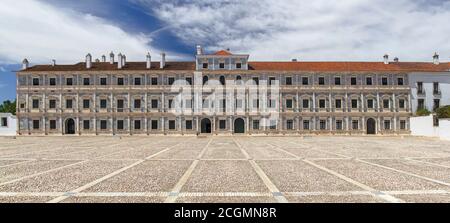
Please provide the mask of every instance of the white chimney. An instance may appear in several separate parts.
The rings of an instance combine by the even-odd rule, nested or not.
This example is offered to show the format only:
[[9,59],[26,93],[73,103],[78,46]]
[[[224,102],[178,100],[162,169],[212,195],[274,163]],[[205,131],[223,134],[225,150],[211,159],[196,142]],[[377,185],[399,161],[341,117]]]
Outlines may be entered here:
[[115,56],[113,52],[111,50],[110,57],[110,64],[114,64],[114,58]]
[[89,69],[92,67],[92,57],[90,53],[88,53],[86,57],[86,68]]
[[125,66],[126,64],[126,55],[124,55],[126,54],[122,55],[122,66]]
[[197,45],[196,47],[197,51],[197,55],[202,55],[203,53],[203,51],[201,45]]
[[54,58],[52,61],[52,65],[53,67],[56,66],[56,60]]
[[394,60],[394,62],[398,63],[399,62],[399,58],[397,57],[395,57]]
[[102,61],[103,63],[106,62],[106,56],[104,55],[102,55]]
[[437,53],[436,51],[433,57],[433,64],[438,65],[439,65],[440,61],[439,63],[439,55]]
[[151,68],[151,56],[149,51],[146,57],[146,68],[149,69]]
[[383,57],[384,59],[384,64],[387,64],[385,65],[389,64],[389,57],[386,53]]
[[165,59],[166,55],[163,51],[163,53],[161,53],[161,58],[160,69],[163,69],[165,67],[166,57]]
[[123,60],[122,55],[120,52],[118,55],[118,69],[122,69],[122,64]]
[[25,70],[29,68],[29,63],[27,59],[25,58],[22,63],[22,70]]

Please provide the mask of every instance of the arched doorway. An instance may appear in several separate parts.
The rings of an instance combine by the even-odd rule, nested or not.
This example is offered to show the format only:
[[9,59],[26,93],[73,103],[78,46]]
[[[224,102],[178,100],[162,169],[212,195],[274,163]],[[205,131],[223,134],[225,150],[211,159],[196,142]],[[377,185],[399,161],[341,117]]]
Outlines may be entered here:
[[369,118],[367,121],[367,126],[366,124],[367,128],[366,126],[367,130],[367,134],[376,134],[376,123],[374,119],[373,118]]
[[65,134],[75,134],[75,121],[72,119],[70,118],[66,120],[65,125]]
[[245,133],[245,123],[243,119],[241,118],[239,118],[235,120],[234,125],[234,133]]
[[201,133],[212,133],[211,122],[208,118],[204,118],[206,119],[202,119],[201,124]]

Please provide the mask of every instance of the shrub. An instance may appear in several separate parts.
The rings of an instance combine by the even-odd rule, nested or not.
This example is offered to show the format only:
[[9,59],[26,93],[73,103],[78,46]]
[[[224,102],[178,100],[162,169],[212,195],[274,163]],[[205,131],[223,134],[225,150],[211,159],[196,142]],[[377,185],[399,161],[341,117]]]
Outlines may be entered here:
[[416,116],[427,116],[431,114],[431,112],[425,108],[420,108],[422,109],[418,109],[416,112]]
[[450,118],[450,106],[443,106],[445,107],[441,107],[436,110],[437,117],[440,118]]

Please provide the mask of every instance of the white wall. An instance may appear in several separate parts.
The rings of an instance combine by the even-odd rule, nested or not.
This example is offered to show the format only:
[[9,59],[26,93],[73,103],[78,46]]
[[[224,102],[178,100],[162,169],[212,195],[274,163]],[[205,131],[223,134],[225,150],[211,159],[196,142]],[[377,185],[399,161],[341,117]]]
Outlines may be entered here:
[[410,123],[411,135],[417,136],[438,137],[441,139],[446,140],[450,140],[450,119],[440,119],[439,122],[439,126],[437,127],[433,126],[433,117],[431,114],[430,116],[416,117],[411,117],[410,119]]
[[[416,112],[418,104],[418,98],[424,99],[426,108],[430,111],[433,111],[434,99],[440,99],[440,106],[450,105],[450,72],[422,73],[424,72],[414,72],[409,74],[409,85],[411,88],[411,99],[413,115]],[[425,96],[417,96],[417,82],[423,82],[423,88],[425,92]],[[441,95],[433,95],[433,85],[434,81],[439,83],[439,90],[441,91]]]
[[[16,117],[11,114],[7,113],[0,113],[0,136],[12,136],[16,135],[17,125]],[[8,125],[6,126],[2,126],[1,119],[3,118],[7,118]]]

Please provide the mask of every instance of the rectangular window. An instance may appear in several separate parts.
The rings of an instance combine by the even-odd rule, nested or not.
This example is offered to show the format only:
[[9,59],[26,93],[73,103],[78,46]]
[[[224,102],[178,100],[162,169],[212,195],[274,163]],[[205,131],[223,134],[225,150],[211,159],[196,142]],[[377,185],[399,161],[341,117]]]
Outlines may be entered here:
[[255,108],[259,108],[259,99],[255,99],[254,101],[253,99],[253,107]]
[[219,120],[219,128],[222,130],[226,129],[226,120]]
[[336,130],[342,130],[343,128],[342,122],[343,124],[342,120],[336,120]]
[[32,108],[34,109],[38,109],[39,107],[39,100],[37,99],[33,99],[32,102]]
[[241,69],[242,68],[242,64],[240,63],[236,63],[236,69]]
[[326,130],[326,120],[320,120],[319,126],[320,130]]
[[269,77],[269,85],[274,85],[276,80],[275,77]]
[[357,78],[355,77],[351,77],[351,85],[357,85]]
[[152,99],[154,100],[151,100],[152,109],[157,109],[158,107],[158,100]]
[[423,88],[423,82],[417,82],[417,88],[418,94],[420,94],[424,93]]
[[83,78],[83,85],[87,86],[90,85],[90,78]]
[[272,130],[276,130],[277,128],[277,121],[275,120],[270,120],[270,125],[269,129]]
[[184,127],[188,130],[192,130],[193,128],[192,124],[192,120],[186,120],[186,124],[185,122],[186,127]]
[[169,130],[175,130],[175,120],[169,120]]
[[326,106],[326,101],[324,99],[320,99],[319,102],[319,108],[325,108]]
[[293,105],[293,103],[292,99],[287,99],[286,102],[286,108],[288,109],[292,109]]
[[122,120],[117,120],[117,129],[119,130],[123,130],[124,128],[124,121]]
[[372,99],[368,99],[367,102],[367,106],[369,109],[373,109],[374,107],[374,100]]
[[352,120],[352,129],[354,130],[358,130],[359,128],[359,121],[357,120]]
[[252,78],[255,84],[258,85],[259,85],[259,78],[258,77],[254,77]]
[[168,85],[173,85],[175,81],[175,78],[173,77],[169,77],[168,80]]
[[33,86],[39,86],[40,82],[39,78],[33,78],[32,81]]
[[168,101],[168,108],[171,109],[173,108],[173,101],[174,100],[170,99]]
[[21,109],[24,109],[25,108],[25,104],[23,103],[21,103],[20,106]]
[[124,107],[124,100],[120,99],[118,100],[117,101],[117,109],[123,109]]
[[156,86],[154,85],[158,85],[158,78],[156,77],[152,77],[151,80],[151,85]]
[[101,120],[100,123],[100,129],[102,130],[106,130],[108,127],[108,122],[105,120]]
[[90,107],[90,100],[86,99],[84,100],[83,101],[83,109],[89,109]]
[[335,102],[335,108],[339,109],[342,108],[342,100],[340,99],[336,99]]
[[152,130],[157,130],[158,128],[158,120],[152,120],[151,122],[151,126]]
[[51,130],[55,130],[56,128],[56,120],[51,120],[49,121],[50,127]]
[[50,78],[49,81],[50,86],[55,86],[56,84],[56,78]]
[[140,130],[141,128],[141,120],[134,120],[134,129],[136,130]]
[[308,85],[309,83],[309,78],[307,77],[302,77],[302,85]]
[[124,85],[124,78],[123,77],[119,77],[118,79],[117,77],[117,85],[121,86]]
[[400,129],[402,130],[406,130],[406,121],[404,120],[400,120]]
[[141,85],[141,78],[134,78],[134,85],[138,86]]
[[66,78],[66,85],[68,86],[72,86],[73,84],[73,78]]
[[402,78],[397,78],[397,84],[400,86],[404,85],[404,79]]
[[141,100],[139,99],[135,99],[134,102],[134,108],[136,109],[140,109],[141,107]]
[[6,127],[8,126],[8,119],[6,117],[2,117],[1,122],[1,126]]
[[425,104],[424,99],[418,99],[418,109],[424,109],[425,108]]
[[390,105],[389,100],[390,99],[384,99],[383,102],[383,108],[388,109],[389,107],[389,103]]
[[188,84],[188,85],[192,85],[192,78],[190,77],[186,77],[185,79]]
[[319,85],[325,85],[325,78],[323,77],[319,77],[318,82],[319,80]]
[[292,85],[292,77],[286,77],[285,79],[286,85]]
[[192,101],[193,100],[189,99],[185,101],[185,108],[191,109],[192,107]]
[[367,77],[366,80],[366,85],[372,85],[372,77]]
[[388,78],[386,77],[382,77],[382,85],[386,86],[387,84],[388,86]]
[[208,63],[203,63],[202,66],[203,69],[207,69],[208,67]]
[[434,82],[433,85],[433,94],[439,94],[439,83],[438,82]]
[[49,108],[51,109],[55,109],[56,107],[56,100],[49,100]]
[[85,130],[89,130],[90,128],[90,120],[83,120],[83,129]]
[[40,129],[40,120],[33,120],[33,129],[36,130]]
[[339,77],[335,77],[335,85],[341,85],[341,78]]
[[260,121],[258,120],[253,120],[253,130],[259,130],[260,126]]
[[243,100],[239,99],[236,99],[235,104],[237,109],[238,107],[239,109],[243,107]]
[[391,124],[390,120],[384,120],[384,129],[386,130],[390,130],[391,128]]
[[308,120],[304,120],[303,123],[303,130],[310,130],[310,121]]
[[286,126],[287,130],[293,130],[294,129],[294,125],[293,122],[294,124],[293,120],[287,120],[286,122]]
[[399,102],[399,107],[400,109],[404,109],[405,107],[405,100],[404,99],[400,99]]
[[100,108],[102,109],[106,109],[107,107],[107,100],[105,99],[101,99],[100,102]]
[[304,99],[302,102],[302,107],[305,108],[309,108],[309,100],[308,99]]
[[433,110],[434,111],[440,107],[440,99],[434,99]]
[[219,67],[220,69],[224,69],[225,68],[225,64],[223,63],[219,63]]
[[105,77],[101,78],[100,79],[100,85],[104,86],[107,85],[107,78],[103,78]]
[[66,102],[66,108],[68,109],[72,109],[73,107],[73,100],[71,99],[67,99]]
[[352,99],[351,102],[352,109],[354,109],[358,108],[358,100],[356,99]]

